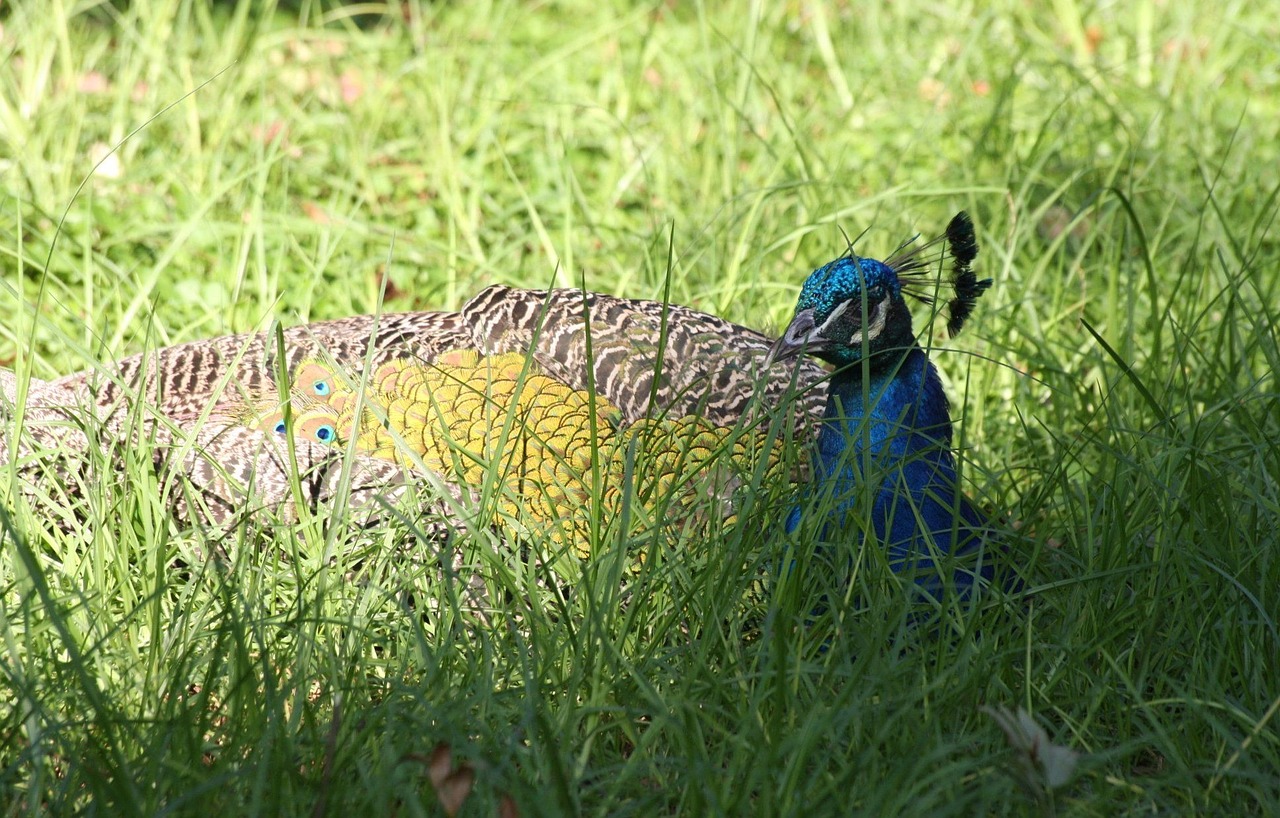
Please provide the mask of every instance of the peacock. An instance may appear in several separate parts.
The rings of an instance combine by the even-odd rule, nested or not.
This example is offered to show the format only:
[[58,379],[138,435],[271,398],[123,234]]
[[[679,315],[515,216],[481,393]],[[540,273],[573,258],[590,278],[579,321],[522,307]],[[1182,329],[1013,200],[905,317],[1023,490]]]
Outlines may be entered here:
[[785,531],[794,535],[807,517],[819,515],[810,527],[821,542],[849,542],[855,550],[869,539],[883,548],[890,570],[913,577],[918,587],[936,598],[948,582],[964,595],[978,582],[990,583],[997,572],[989,548],[991,522],[958,487],[948,403],[938,372],[916,339],[905,295],[933,303],[927,248],[943,242],[953,259],[953,284],[948,331],[954,338],[970,316],[977,298],[991,285],[991,279],[977,280],[971,265],[978,251],[972,220],[962,211],[951,220],[943,237],[920,246],[905,245],[886,261],[859,257],[852,252],[815,270],[803,283],[793,318],[767,358],[770,364],[808,353],[832,365],[822,423],[813,446],[813,481],[787,517]]
[[[457,311],[355,317],[265,333],[192,342],[123,360],[113,370],[78,373],[41,387],[65,406],[88,403],[109,428],[150,435],[179,454],[172,465],[199,488],[196,504],[215,520],[233,519],[245,509],[297,502],[289,490],[290,459],[309,473],[307,502],[324,503],[338,484],[345,448],[354,448],[354,490],[365,495],[393,492],[423,473],[442,477],[455,496],[497,486],[496,513],[464,522],[502,527],[517,539],[536,529],[587,557],[593,509],[612,519],[629,506],[647,526],[696,506],[733,514],[735,492],[778,476],[787,441],[812,449],[812,481],[785,523],[793,535],[817,497],[836,498],[821,537],[872,535],[885,548],[891,569],[916,575],[923,588],[937,589],[939,559],[979,555],[976,569],[955,568],[955,585],[992,577],[992,565],[981,560],[987,519],[957,488],[947,401],[935,368],[915,339],[904,293],[922,297],[928,245],[905,248],[884,263],[850,254],[815,270],[804,283],[793,321],[776,343],[754,331],[688,308],[573,290],[538,291],[491,285]],[[971,221],[960,213],[943,237],[956,263],[950,330],[957,333],[990,281],[977,281],[970,266],[978,251]],[[778,434],[777,416],[786,415],[794,437]],[[813,354],[837,368],[832,375],[801,351]],[[296,451],[281,446],[285,434],[296,438]],[[142,405],[142,429],[128,423]],[[194,434],[193,445],[179,445],[183,432]]]
[[591,505],[603,505],[607,517],[628,509],[654,525],[674,507],[718,508],[731,517],[735,492],[781,462],[777,417],[787,415],[796,440],[811,439],[822,403],[813,388],[827,373],[818,363],[805,364],[799,373],[763,367],[772,338],[689,308],[573,290],[527,290],[491,285],[456,312],[407,313],[337,319],[279,331],[193,341],[43,384],[34,394],[58,397],[32,407],[31,434],[68,420],[84,422],[86,405],[114,438],[147,437],[157,442],[157,465],[196,484],[196,497],[177,492],[183,514],[224,525],[268,507],[289,507],[299,499],[290,488],[293,461],[304,474],[304,501],[316,507],[330,500],[347,463],[355,463],[353,493],[365,497],[401,495],[403,486],[427,475],[440,479],[455,498],[497,485],[497,516],[452,515],[451,527],[507,521],[506,533],[520,536],[536,528],[585,555]]

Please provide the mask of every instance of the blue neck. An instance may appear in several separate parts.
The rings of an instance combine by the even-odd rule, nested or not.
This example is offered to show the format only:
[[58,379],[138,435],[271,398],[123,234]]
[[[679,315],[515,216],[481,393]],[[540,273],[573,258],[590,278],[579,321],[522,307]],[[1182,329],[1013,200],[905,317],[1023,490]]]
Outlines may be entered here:
[[[916,346],[892,360],[872,360],[865,378],[862,364],[846,367],[832,376],[823,424],[816,445],[814,484],[809,495],[825,498],[831,492],[829,523],[823,529],[823,541],[853,536],[861,543],[864,532],[874,534],[894,571],[920,570],[916,583],[934,592],[941,588],[931,554],[975,554],[980,551],[987,518],[958,490],[951,441],[952,432],[947,400],[939,376],[923,350]],[[965,570],[957,565],[953,577],[957,589],[971,586],[975,571],[990,579],[992,566],[980,563]],[[787,523],[789,532],[798,526],[801,508],[795,508]]]
[[913,347],[899,361],[874,361],[868,377],[864,379],[861,364],[855,364],[835,373],[829,385],[828,400],[817,445],[821,474],[825,477],[860,468],[868,454],[882,470],[904,460],[923,458],[944,466],[954,475],[951,451],[951,426],[948,403],[936,370],[920,347]]

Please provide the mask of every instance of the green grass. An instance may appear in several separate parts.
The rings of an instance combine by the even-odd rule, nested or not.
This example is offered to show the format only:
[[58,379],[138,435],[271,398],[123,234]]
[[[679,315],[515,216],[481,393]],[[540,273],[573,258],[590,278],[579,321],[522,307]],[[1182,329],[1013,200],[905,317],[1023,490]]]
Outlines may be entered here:
[[[1280,161],[1279,22],[1258,3],[1214,3],[778,4],[423,3],[384,18],[307,0],[272,14],[249,2],[8,3],[0,14],[0,364],[45,379],[160,344],[376,310],[454,308],[485,284],[559,285],[670,299],[768,330],[786,322],[804,274],[846,249],[842,230],[873,256],[967,208],[979,227],[979,271],[997,280],[964,336],[933,355],[948,378],[972,491],[1019,525],[1010,543],[1029,576],[1030,603],[968,611],[944,637],[910,629],[900,590],[871,577],[861,609],[804,629],[805,596],[782,594],[743,612],[742,592],[778,541],[779,491],[718,538],[659,542],[641,575],[624,584],[612,552],[580,567],[573,595],[481,533],[455,544],[498,592],[488,620],[470,614],[409,526],[263,525],[216,542],[171,521],[141,452],[122,480],[96,486],[63,525],[14,498],[5,504],[0,562],[0,796],[8,814],[439,814],[426,761],[440,742],[477,774],[462,815],[493,815],[508,794],[523,814],[1271,814],[1280,808],[1280,597],[1279,249],[1275,227]],[[1038,801],[1020,786],[1016,758],[982,705],[1026,708],[1081,759],[1075,779]]]

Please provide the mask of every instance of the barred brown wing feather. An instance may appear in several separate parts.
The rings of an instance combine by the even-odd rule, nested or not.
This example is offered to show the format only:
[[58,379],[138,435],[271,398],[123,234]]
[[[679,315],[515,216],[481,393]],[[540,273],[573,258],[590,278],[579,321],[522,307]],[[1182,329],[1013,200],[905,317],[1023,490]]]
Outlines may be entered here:
[[[140,397],[169,417],[182,420],[194,419],[211,406],[222,404],[250,404],[279,394],[276,382],[276,340],[272,331],[193,341],[126,358],[61,378],[56,383],[92,400],[103,411],[112,415]],[[283,330],[287,370],[293,373],[304,359],[340,361],[345,371],[360,374],[372,341],[374,365],[399,357],[434,358],[440,351],[470,345],[470,337],[458,313],[420,312],[353,317],[298,326]]]
[[[594,389],[618,406],[628,420],[665,413],[671,416],[698,415],[715,424],[735,423],[752,407],[757,395],[763,396],[763,408],[771,411],[793,405],[798,416],[817,419],[821,414],[824,395],[814,387],[828,374],[822,366],[805,358],[797,364],[799,395],[792,387],[792,366],[762,367],[772,340],[758,332],[685,307],[572,290],[524,290],[493,284],[462,307],[461,313],[473,333],[473,346],[488,353],[529,352],[546,372],[577,390]],[[811,424],[801,423],[805,433]]]

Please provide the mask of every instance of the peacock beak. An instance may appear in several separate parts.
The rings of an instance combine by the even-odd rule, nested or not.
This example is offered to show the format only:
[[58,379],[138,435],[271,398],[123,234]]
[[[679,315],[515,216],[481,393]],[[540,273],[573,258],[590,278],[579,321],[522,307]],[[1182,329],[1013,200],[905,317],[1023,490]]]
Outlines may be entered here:
[[798,310],[793,319],[770,349],[764,363],[767,368],[775,363],[789,359],[804,352],[817,352],[826,346],[825,339],[818,335],[813,309]]

